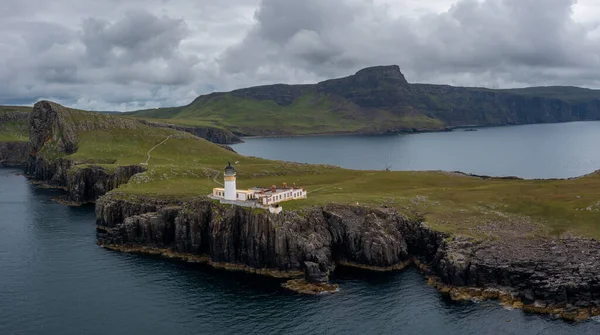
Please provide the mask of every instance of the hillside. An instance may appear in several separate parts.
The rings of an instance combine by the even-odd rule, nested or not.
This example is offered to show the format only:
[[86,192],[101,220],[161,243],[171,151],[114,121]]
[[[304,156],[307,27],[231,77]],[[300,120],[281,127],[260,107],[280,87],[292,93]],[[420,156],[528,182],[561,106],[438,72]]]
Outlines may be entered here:
[[541,123],[586,120],[600,120],[600,91],[573,87],[538,87],[521,89],[501,90],[408,83],[398,66],[380,66],[363,69],[348,77],[329,80],[312,85],[290,85],[280,84],[247,88],[225,93],[214,93],[199,97],[187,106],[137,111],[128,114],[135,117],[160,119],[179,124],[200,124],[228,129],[239,135],[282,135],[347,133],[366,134],[443,130],[448,127]]
[[[458,173],[430,172],[355,171],[328,166],[275,161],[242,156],[191,134],[173,129],[153,127],[133,119],[75,110],[42,100],[33,107],[29,125],[30,135],[27,172],[31,178],[66,190],[70,203],[96,202],[97,244],[113,250],[159,255],[195,263],[207,263],[215,267],[292,279],[285,284],[288,288],[302,292],[335,292],[337,286],[328,284],[329,275],[336,266],[350,266],[379,271],[399,270],[415,262],[430,275],[431,282],[454,299],[495,298],[513,307],[560,315],[568,320],[581,320],[600,314],[600,307],[590,294],[598,289],[597,279],[600,267],[600,242],[579,236],[599,238],[597,190],[600,186],[600,172],[571,180],[528,180],[479,178]],[[285,202],[283,214],[271,214],[263,209],[221,204],[205,196],[215,187],[221,186],[223,169],[229,161],[236,167],[239,188],[293,183],[308,190],[308,199]],[[553,278],[551,282],[541,281],[542,277]]]
[[[28,172],[37,178],[72,188],[73,200],[87,202],[117,186],[111,193],[119,198],[146,197],[174,201],[204,196],[220,185],[223,167],[229,162],[235,162],[240,187],[279,184],[283,182],[295,183],[309,190],[309,200],[286,203],[286,208],[299,208],[333,202],[342,204],[383,205],[424,216],[428,223],[440,230],[479,236],[510,230],[517,224],[534,234],[559,235],[567,232],[600,237],[600,231],[596,224],[598,207],[596,193],[600,183],[600,174],[569,180],[524,180],[482,179],[444,172],[356,171],[327,166],[275,161],[242,156],[188,133],[166,128],[154,128],[126,118],[73,110],[48,102],[39,102],[34,110],[29,154],[37,159],[29,163]],[[128,168],[132,172],[115,184],[112,175],[121,168]],[[494,231],[488,231],[487,223],[491,220],[495,222]],[[104,178],[102,183],[93,178]]]
[[0,106],[0,142],[26,142],[28,139],[28,117],[32,107],[4,106]]

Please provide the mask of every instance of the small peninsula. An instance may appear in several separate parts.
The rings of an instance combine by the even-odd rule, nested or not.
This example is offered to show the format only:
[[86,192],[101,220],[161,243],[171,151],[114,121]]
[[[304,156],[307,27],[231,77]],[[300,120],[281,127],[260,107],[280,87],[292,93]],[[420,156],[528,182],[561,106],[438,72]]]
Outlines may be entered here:
[[[193,262],[205,263],[216,267],[282,278],[287,288],[306,293],[336,292],[337,286],[330,282],[330,274],[338,267],[355,267],[372,271],[400,270],[407,266],[418,266],[433,286],[454,299],[497,299],[509,306],[535,312],[553,314],[569,320],[581,320],[600,314],[600,232],[598,228],[600,173],[567,180],[521,180],[517,178],[498,178],[443,172],[357,171],[328,166],[275,161],[243,156],[188,132],[168,127],[156,127],[143,120],[70,109],[48,101],[39,101],[28,115],[26,151],[10,150],[18,155],[25,155],[26,172],[34,181],[65,190],[69,204],[95,203],[99,246],[115,250],[156,255]],[[225,162],[234,162],[239,188],[250,189],[257,185],[294,184],[308,191],[307,198],[285,201],[285,210],[276,214],[260,208],[250,208],[224,203],[207,197],[223,181]]]

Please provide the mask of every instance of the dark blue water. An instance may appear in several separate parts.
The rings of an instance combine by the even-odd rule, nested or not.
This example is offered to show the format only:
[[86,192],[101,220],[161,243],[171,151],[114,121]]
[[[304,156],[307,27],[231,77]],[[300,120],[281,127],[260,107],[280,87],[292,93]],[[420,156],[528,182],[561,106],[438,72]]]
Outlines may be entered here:
[[574,122],[570,123],[546,124],[483,128],[468,132],[461,130],[449,132],[380,136],[339,136],[276,138],[248,138],[245,143],[234,145],[233,148],[241,154],[273,159],[310,163],[331,164],[353,169],[374,170],[382,170],[389,166],[394,170],[437,170],[456,171],[495,176],[517,176],[525,178],[564,178],[580,176],[600,169],[600,122]]
[[0,334],[49,334],[53,335],[84,334],[237,334],[244,333],[269,334],[486,334],[600,334],[600,323],[595,321],[571,324],[543,316],[526,314],[521,311],[503,309],[494,302],[482,303],[454,303],[443,298],[413,269],[395,273],[339,272],[334,279],[341,287],[339,294],[317,297],[300,295],[281,290],[278,281],[257,276],[213,270],[206,267],[108,251],[95,245],[94,211],[92,207],[70,208],[50,201],[55,192],[36,188],[23,177],[15,175],[18,170],[0,169]]

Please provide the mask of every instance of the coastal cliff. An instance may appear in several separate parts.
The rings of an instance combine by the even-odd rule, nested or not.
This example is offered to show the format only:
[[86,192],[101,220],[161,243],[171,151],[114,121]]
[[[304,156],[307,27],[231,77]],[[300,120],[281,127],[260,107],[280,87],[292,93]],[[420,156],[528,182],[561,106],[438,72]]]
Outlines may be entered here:
[[[459,224],[461,229],[449,229],[451,234],[432,229],[416,214],[404,215],[404,211],[413,213],[412,207],[385,208],[381,203],[356,198],[355,188],[346,188],[339,175],[351,176],[353,181],[360,180],[360,190],[370,195],[377,194],[382,197],[398,192],[397,185],[428,185],[417,192],[443,192],[449,188],[453,189],[452,206],[457,207],[457,194],[471,194],[485,187],[487,196],[513,187],[517,192],[501,193],[502,199],[485,199],[490,204],[519,196],[533,189],[535,198],[526,198],[532,205],[548,206],[548,198],[537,199],[550,192],[552,202],[577,202],[561,210],[572,210],[575,216],[563,216],[561,220],[582,220],[594,224],[597,218],[595,209],[598,180],[593,175],[580,180],[550,181],[488,180],[455,174],[435,173],[368,172],[372,175],[332,167],[261,160],[237,155],[192,135],[166,128],[154,128],[133,120],[68,109],[44,100],[35,106],[30,118],[27,172],[31,177],[67,191],[69,201],[82,203],[95,201],[99,244],[109,249],[159,255],[194,262],[204,262],[216,267],[286,278],[285,287],[304,293],[332,292],[336,290],[336,283],[330,283],[330,274],[340,265],[376,271],[398,270],[415,263],[423,270],[432,284],[454,299],[498,299],[509,306],[538,312],[556,314],[567,319],[580,320],[600,313],[600,244],[597,240],[572,237],[576,234],[544,235],[544,225],[510,220],[507,214],[495,211],[493,216],[479,216],[477,222],[467,222],[468,216],[451,217],[452,211],[447,205],[439,213],[455,222],[446,222],[446,228]],[[275,215],[263,210],[224,205],[197,195],[207,193],[215,184],[221,161],[239,161],[244,170],[242,176],[270,181],[296,175],[305,183],[315,176],[320,180],[337,180],[335,192],[345,192],[368,206],[330,204],[336,198],[313,196],[306,201],[313,206]],[[413,194],[412,203],[439,206],[445,198],[429,201],[427,196]],[[479,239],[463,237],[471,231]],[[423,207],[432,212],[437,208]],[[146,170],[145,174],[130,178]],[[126,182],[127,186],[114,190]]]
[[230,144],[234,144],[243,142],[240,137],[237,136],[228,130],[211,127],[189,126],[176,125],[157,122],[151,122],[144,120],[140,120],[141,123],[151,126],[156,127],[168,128],[176,130],[190,133],[198,137],[203,138],[213,143],[225,145]]
[[338,266],[349,266],[378,271],[397,270],[414,263],[423,269],[433,285],[454,299],[499,299],[507,305],[536,312],[556,314],[568,319],[579,320],[600,313],[600,243],[594,240],[579,238],[551,239],[524,239],[477,241],[448,235],[431,229],[419,220],[410,219],[394,210],[331,204],[298,212],[286,211],[279,215],[233,206],[221,205],[209,200],[200,199],[183,202],[151,201],[147,199],[122,199],[115,195],[108,195],[97,201],[98,244],[114,250],[154,254],[197,262],[205,262],[214,266],[292,279],[302,277],[302,289],[311,284],[322,285],[328,282],[330,273]]
[[[63,188],[67,193],[67,201],[77,203],[93,202],[100,196],[126,182],[134,175],[145,170],[142,166],[137,165],[109,168],[97,165],[74,161],[65,156],[76,152],[78,147],[77,132],[82,129],[89,129],[109,127],[105,124],[96,124],[87,121],[79,124],[67,121],[70,116],[62,106],[46,101],[36,103],[29,117],[29,141],[25,172],[31,178],[37,181],[53,187]],[[123,120],[122,128],[133,127],[132,121]]]
[[0,142],[0,167],[23,167],[26,165],[28,149],[28,142]]

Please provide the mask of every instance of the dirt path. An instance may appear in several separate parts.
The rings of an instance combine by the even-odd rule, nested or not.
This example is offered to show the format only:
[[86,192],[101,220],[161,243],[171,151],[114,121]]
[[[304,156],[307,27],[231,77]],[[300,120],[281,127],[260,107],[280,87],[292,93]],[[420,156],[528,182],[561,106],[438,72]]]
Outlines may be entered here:
[[214,177],[213,176],[213,181],[218,184],[222,186],[224,184],[222,183],[217,181],[217,179],[220,174],[220,172],[219,171],[215,171],[216,173]]
[[169,140],[173,135],[169,135],[166,139],[161,142],[150,149],[147,153],[147,158],[145,162],[141,163],[141,165],[148,165],[148,163],[151,157],[150,153],[159,146],[163,144]]

